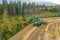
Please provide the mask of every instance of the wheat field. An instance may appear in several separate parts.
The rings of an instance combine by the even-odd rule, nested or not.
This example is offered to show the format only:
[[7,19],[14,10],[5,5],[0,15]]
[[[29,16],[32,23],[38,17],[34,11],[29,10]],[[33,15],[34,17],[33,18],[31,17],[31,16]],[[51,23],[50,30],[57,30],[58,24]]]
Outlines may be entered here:
[[48,25],[45,31],[43,38],[43,40],[60,40],[60,22],[58,21],[59,22],[54,22]]

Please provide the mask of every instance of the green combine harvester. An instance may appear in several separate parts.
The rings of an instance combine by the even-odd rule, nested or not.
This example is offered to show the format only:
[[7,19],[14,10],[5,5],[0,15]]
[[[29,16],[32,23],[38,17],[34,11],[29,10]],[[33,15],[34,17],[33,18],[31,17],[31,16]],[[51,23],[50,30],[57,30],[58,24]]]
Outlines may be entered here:
[[34,24],[34,26],[38,26],[38,27],[42,24],[47,24],[47,22],[42,21],[41,18],[36,18],[33,17],[29,18],[29,20],[30,24],[32,21]]
[[42,24],[42,23],[41,19],[37,19],[35,20],[34,21],[34,26],[38,26]]

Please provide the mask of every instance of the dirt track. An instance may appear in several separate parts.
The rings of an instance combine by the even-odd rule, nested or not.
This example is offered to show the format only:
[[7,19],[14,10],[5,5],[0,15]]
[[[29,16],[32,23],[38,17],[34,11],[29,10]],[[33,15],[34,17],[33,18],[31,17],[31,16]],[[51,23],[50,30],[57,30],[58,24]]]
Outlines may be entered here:
[[32,27],[33,29],[33,24],[32,24],[28,25],[28,26],[17,33],[15,34],[17,35],[15,35],[11,38],[8,40],[21,40],[22,37],[25,33],[26,35],[26,31],[27,33]]

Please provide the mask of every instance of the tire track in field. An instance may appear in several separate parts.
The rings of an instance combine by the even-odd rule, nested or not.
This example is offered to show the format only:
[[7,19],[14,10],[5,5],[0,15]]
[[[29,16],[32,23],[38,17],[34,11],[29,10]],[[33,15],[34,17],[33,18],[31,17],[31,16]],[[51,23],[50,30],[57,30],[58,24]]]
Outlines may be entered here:
[[44,30],[46,27],[46,25],[42,24],[43,25],[39,25],[41,26],[39,27],[34,31],[32,33],[28,38],[27,40],[38,40],[38,37],[44,35],[42,34]]
[[42,37],[41,36],[41,40],[50,40],[48,34],[49,36],[49,32],[48,31],[51,25],[60,21],[56,21],[48,24]]
[[17,33],[11,38],[8,40],[21,40],[22,38],[26,33],[27,32],[32,28],[34,27],[33,24],[33,23],[29,25],[28,26]]

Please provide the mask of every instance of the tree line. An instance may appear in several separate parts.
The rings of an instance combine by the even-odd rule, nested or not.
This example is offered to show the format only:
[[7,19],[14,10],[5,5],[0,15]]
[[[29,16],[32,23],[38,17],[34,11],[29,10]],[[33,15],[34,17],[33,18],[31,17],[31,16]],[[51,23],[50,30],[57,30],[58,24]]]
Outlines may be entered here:
[[2,0],[2,5],[0,2],[0,14],[3,14],[3,11],[6,9],[8,13],[9,16],[13,16],[22,15],[24,17],[26,15],[34,14],[43,12],[44,11],[54,12],[58,12],[59,8],[51,6],[50,7],[46,6],[43,4],[42,6],[34,3],[27,3],[25,2],[21,3],[21,1],[16,1],[18,2],[14,1],[13,3],[11,0],[9,4],[7,1],[8,0]]

